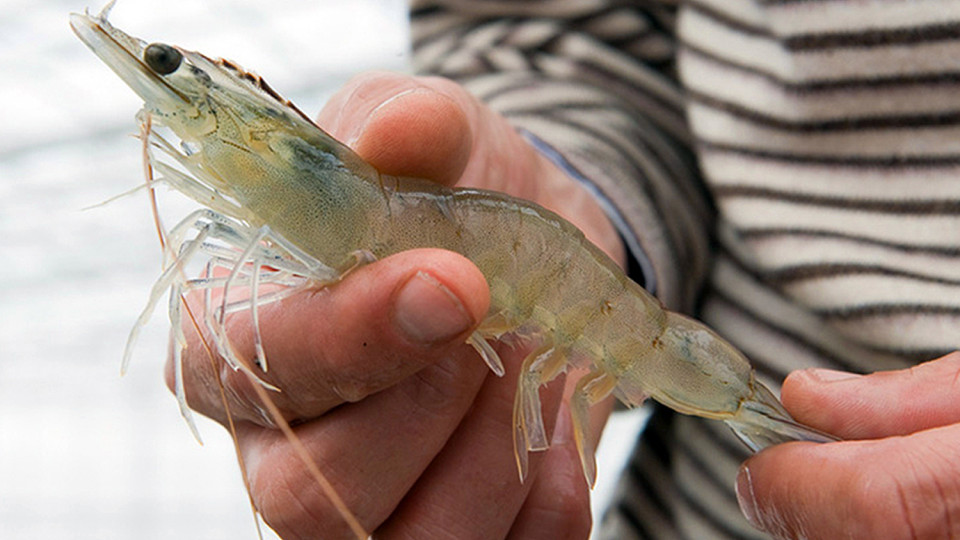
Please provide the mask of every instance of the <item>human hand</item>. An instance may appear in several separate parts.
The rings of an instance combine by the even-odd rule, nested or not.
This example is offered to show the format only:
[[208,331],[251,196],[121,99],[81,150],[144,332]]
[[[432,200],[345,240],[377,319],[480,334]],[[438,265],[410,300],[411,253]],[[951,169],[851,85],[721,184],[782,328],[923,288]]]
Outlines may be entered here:
[[[508,370],[504,378],[494,378],[464,340],[486,314],[489,300],[486,282],[474,265],[456,254],[437,250],[418,250],[399,254],[358,269],[336,286],[313,294],[303,294],[260,308],[261,327],[270,369],[263,377],[283,390],[270,395],[288,418],[296,421],[296,434],[366,529],[383,538],[566,538],[587,537],[590,522],[588,498],[569,424],[563,379],[547,386],[542,393],[545,423],[553,433],[551,449],[531,456],[527,481],[519,483],[512,445],[512,406],[521,351],[499,348]],[[352,80],[320,114],[318,123],[388,175],[421,177],[444,183],[501,190],[548,206],[581,227],[589,237],[622,262],[623,252],[616,233],[588,193],[528,146],[505,121],[449,81],[373,73]],[[226,419],[215,379],[224,380],[232,415],[238,419],[239,446],[247,466],[252,496],[267,522],[285,538],[350,537],[348,529],[257,400],[246,377],[221,365],[215,369],[193,331],[185,357],[187,399],[193,408],[224,423]],[[240,312],[227,321],[230,335],[243,357],[253,357],[249,316]],[[601,426],[607,410],[597,406],[593,426]]]
[[745,461],[736,482],[741,508],[751,523],[779,538],[844,539],[960,538],[960,360],[960,352],[905,370],[877,373],[864,376],[826,370],[806,370],[793,373],[785,381],[782,393],[783,403],[798,421],[850,440],[831,444],[791,443],[770,448]]

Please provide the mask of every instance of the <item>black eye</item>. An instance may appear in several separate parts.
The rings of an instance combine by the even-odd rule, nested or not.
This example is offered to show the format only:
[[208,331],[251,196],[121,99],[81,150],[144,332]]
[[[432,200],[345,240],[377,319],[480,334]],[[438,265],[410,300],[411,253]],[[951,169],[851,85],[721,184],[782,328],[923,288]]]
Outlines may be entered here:
[[143,60],[152,70],[161,75],[166,75],[172,73],[177,70],[181,63],[183,56],[177,49],[168,45],[160,43],[154,43],[149,45],[144,49],[143,56]]

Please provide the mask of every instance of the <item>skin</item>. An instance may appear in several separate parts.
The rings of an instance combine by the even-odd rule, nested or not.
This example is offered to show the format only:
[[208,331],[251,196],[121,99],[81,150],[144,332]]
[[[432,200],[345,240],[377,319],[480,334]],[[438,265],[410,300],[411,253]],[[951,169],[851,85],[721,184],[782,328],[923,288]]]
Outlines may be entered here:
[[744,462],[736,483],[741,507],[751,523],[779,538],[842,538],[847,539],[960,538],[960,399],[960,352],[908,369],[861,376],[828,370],[806,370],[793,373],[783,384],[783,403],[799,421],[853,441],[828,444],[791,443],[769,448]]
[[[261,326],[271,370],[264,377],[284,390],[272,395],[320,467],[375,538],[587,538],[590,524],[589,501],[566,414],[572,377],[555,381],[541,392],[552,448],[531,455],[529,477],[523,485],[518,481],[511,440],[511,409],[522,349],[498,346],[508,371],[503,379],[492,376],[464,341],[486,312],[490,298],[480,271],[459,255],[437,250],[415,250],[359,268],[334,287],[261,308]],[[782,538],[945,538],[960,534],[960,354],[953,354],[912,369],[860,377],[821,369],[792,373],[783,386],[783,404],[801,422],[852,441],[829,444],[791,443],[767,449],[745,462],[736,481],[741,507],[752,524]],[[622,265],[625,253],[613,228],[587,192],[535,152],[499,117],[450,81],[371,73],[350,81],[318,117],[318,123],[385,173],[421,177],[446,184],[489,188],[530,199],[565,216]],[[225,424],[226,418],[215,379],[224,381],[250,479],[252,496],[267,522],[285,538],[351,538],[344,524],[263,410],[244,376],[224,367],[213,367],[192,326],[188,328],[191,343],[185,357],[187,397],[193,408]],[[253,357],[249,318],[240,312],[228,320],[231,337],[245,357]],[[592,410],[595,439],[609,410],[608,402]],[[172,366],[167,365],[167,381],[172,386]],[[196,296],[192,311],[202,313]]]
[[[541,392],[551,449],[531,455],[529,478],[520,484],[513,452],[511,414],[523,347],[497,346],[508,371],[503,379],[493,376],[465,340],[486,313],[489,299],[486,281],[473,264],[456,254],[439,250],[417,250],[396,255],[356,270],[333,288],[297,296],[260,310],[261,328],[270,368],[264,378],[284,390],[272,395],[318,464],[365,527],[379,538],[586,538],[590,525],[589,501],[568,418],[567,401],[575,379],[560,377]],[[625,253],[616,232],[590,194],[530,147],[506,122],[458,86],[446,80],[375,73],[355,78],[330,100],[317,123],[387,174],[421,177],[446,184],[494,189],[535,201],[562,214],[622,265]],[[185,357],[187,399],[193,408],[223,423],[227,421],[215,379],[223,379],[238,428],[239,446],[247,466],[252,496],[266,521],[285,538],[353,537],[284,438],[265,414],[244,375],[212,364],[192,325],[187,325],[189,343]],[[249,315],[240,313],[227,321],[231,337],[246,358],[253,354]],[[592,410],[595,440],[609,411],[609,401]],[[194,313],[202,313],[199,297],[190,299]],[[167,365],[167,381],[172,385],[172,365]]]

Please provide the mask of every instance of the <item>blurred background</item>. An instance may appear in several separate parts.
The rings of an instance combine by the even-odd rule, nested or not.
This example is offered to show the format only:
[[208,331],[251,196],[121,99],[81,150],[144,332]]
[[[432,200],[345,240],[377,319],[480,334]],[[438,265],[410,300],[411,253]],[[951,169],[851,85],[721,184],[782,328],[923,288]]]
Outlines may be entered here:
[[[168,325],[160,313],[142,334],[128,375],[119,378],[119,361],[128,331],[141,310],[159,269],[159,250],[146,197],[142,192],[84,211],[142,183],[139,142],[132,137],[139,100],[68,30],[67,13],[102,7],[71,0],[0,0],[0,161],[0,343],[0,539],[233,539],[257,537],[229,436],[216,424],[200,419],[204,447],[195,442],[161,379]],[[121,0],[110,16],[116,26],[148,41],[160,40],[231,59],[256,72],[308,114],[315,114],[324,102],[349,76],[366,69],[408,70],[409,42],[405,0],[279,0],[269,3],[250,0],[165,1]],[[595,513],[602,508],[643,417],[635,414],[616,417],[602,444]],[[194,205],[176,196],[161,199],[167,223],[174,223]]]

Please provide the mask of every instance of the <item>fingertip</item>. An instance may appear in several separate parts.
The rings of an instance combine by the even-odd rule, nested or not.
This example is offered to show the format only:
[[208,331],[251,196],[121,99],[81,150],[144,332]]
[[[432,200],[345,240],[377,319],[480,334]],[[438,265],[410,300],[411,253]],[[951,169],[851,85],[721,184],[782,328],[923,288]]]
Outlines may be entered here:
[[863,379],[863,375],[855,373],[837,370],[818,368],[807,368],[790,373],[784,383],[784,387],[788,394],[798,391],[801,392],[809,392],[826,385],[839,384],[857,381]]
[[782,384],[780,393],[781,395],[781,400],[794,417],[804,416],[809,412],[810,406],[812,401],[816,401],[815,395],[818,388],[818,381],[813,368],[809,368],[790,372]]
[[393,256],[407,259],[411,271],[429,273],[461,301],[467,311],[475,321],[480,322],[486,315],[490,304],[489,289],[485,276],[473,262],[464,256],[455,252],[439,249],[425,248],[412,250]]
[[849,418],[850,411],[863,409],[864,404],[857,399],[857,391],[863,376],[847,372],[816,368],[808,368],[790,373],[781,387],[781,401],[795,419],[802,423],[821,430],[850,438],[852,426],[859,420]]
[[489,304],[486,282],[483,276],[473,264],[459,255],[447,252],[438,252],[429,267],[417,269],[403,279],[393,301],[393,321],[401,334],[414,343],[427,344],[442,343],[462,336],[482,320]]
[[422,178],[450,185],[458,180],[466,167],[472,148],[472,133],[469,120],[460,103],[446,94],[447,86],[438,82],[399,74],[376,72],[355,77],[334,96],[318,117],[318,123],[336,137],[342,140],[382,172],[390,175]]
[[317,124],[337,139],[348,142],[356,139],[371,111],[391,96],[401,92],[410,86],[412,77],[381,71],[368,71],[353,76],[329,99],[316,117]]
[[387,100],[372,112],[363,130],[354,143],[356,151],[380,170],[390,175],[423,178],[448,185],[454,184],[464,171],[471,153],[472,139],[467,117],[458,104],[448,97],[430,88],[420,87],[405,91]]
[[877,372],[867,375],[863,375],[824,369],[810,369],[793,372],[784,382],[781,394],[783,403],[797,421],[848,439],[870,439],[911,433],[919,430],[952,424],[960,421],[960,406],[955,398],[956,382],[960,376],[960,354],[951,354],[907,369]]
[[307,349],[325,352],[318,360],[328,372],[327,381],[333,380],[336,394],[346,401],[356,401],[396,383],[413,373],[446,357],[451,351],[462,346],[469,334],[485,315],[489,304],[489,294],[483,274],[469,260],[458,254],[440,249],[417,249],[399,253],[358,269],[335,287],[331,288],[323,301],[309,307],[308,325],[314,326]]

